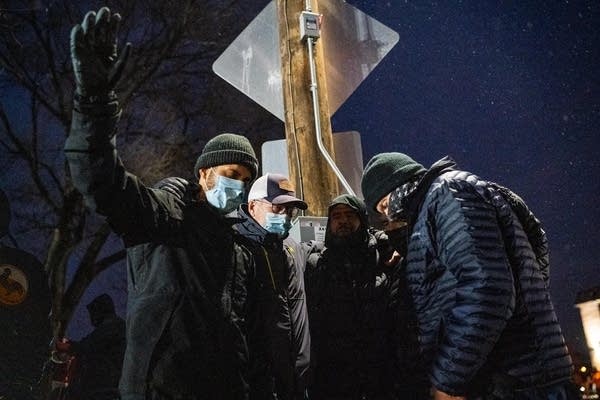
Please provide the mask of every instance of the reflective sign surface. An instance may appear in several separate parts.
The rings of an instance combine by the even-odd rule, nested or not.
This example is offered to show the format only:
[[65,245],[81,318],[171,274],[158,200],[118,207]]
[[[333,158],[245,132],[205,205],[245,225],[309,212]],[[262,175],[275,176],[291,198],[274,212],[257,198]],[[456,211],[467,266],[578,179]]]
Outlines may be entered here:
[[[325,63],[329,105],[331,115],[335,112],[386,55],[398,41],[398,34],[361,11],[341,0],[321,0],[319,4],[323,17],[321,37],[316,44],[324,46]],[[213,64],[213,69],[215,73],[283,121],[284,113],[277,13],[275,1],[271,1]]]

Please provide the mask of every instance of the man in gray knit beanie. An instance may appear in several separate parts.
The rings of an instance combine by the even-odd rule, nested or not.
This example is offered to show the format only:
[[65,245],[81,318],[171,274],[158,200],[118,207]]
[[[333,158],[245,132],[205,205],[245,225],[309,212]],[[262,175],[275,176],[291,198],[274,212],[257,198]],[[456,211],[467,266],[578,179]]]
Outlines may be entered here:
[[[205,145],[195,164],[194,173],[199,185],[198,198],[207,202],[221,213],[226,214],[234,210],[243,202],[246,190],[257,174],[258,162],[251,144],[246,137],[231,133],[222,133],[209,140]],[[156,188],[167,191],[183,200],[186,190],[190,184],[187,180],[177,177],[170,177],[162,180],[153,186]]]
[[[129,45],[118,57],[117,34],[121,17],[104,7],[97,12],[88,12],[81,23],[72,28],[70,46],[76,84],[71,131],[65,145],[65,154],[70,168],[72,181],[92,210],[104,216],[112,228],[122,239],[127,252],[128,296],[127,319],[127,342],[119,388],[120,400],[221,399],[248,400],[249,355],[257,352],[253,346],[265,335],[259,329],[255,281],[256,272],[253,259],[231,227],[232,223],[225,215],[243,200],[246,187],[257,175],[258,164],[252,147],[246,137],[228,133],[216,136],[207,143],[195,166],[196,183],[175,178],[175,189],[150,187],[126,169],[119,156],[115,137],[121,112],[115,87],[127,58]],[[252,373],[256,381],[268,383],[268,379],[259,379],[262,369]]]
[[230,133],[223,133],[213,138],[207,142],[201,154],[196,161],[194,173],[199,180],[199,184],[202,189],[201,197],[214,207],[224,213],[228,213],[236,209],[244,200],[244,195],[249,183],[256,178],[258,167],[258,162],[251,144],[246,137]]

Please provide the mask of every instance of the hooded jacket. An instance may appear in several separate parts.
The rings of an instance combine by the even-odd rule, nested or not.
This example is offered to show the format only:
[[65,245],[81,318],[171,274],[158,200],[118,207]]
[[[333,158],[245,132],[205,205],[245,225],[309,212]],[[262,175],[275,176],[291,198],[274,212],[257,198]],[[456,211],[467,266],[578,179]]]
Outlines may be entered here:
[[434,164],[421,180],[417,189],[406,197],[394,199],[389,209],[405,211],[411,228],[406,265],[407,288],[413,301],[418,332],[419,359],[428,371],[431,383],[439,390],[454,395],[467,395],[471,397],[544,399],[553,393],[568,396],[572,364],[549,296],[547,265],[547,242],[539,224],[523,203],[514,209],[520,199],[468,172],[457,170],[453,161],[446,158]]
[[[261,400],[271,398],[284,399],[304,399],[304,395],[310,359],[310,336],[303,275],[306,261],[305,254],[296,242],[289,238],[283,238],[266,230],[249,215],[247,205],[241,205],[237,212],[238,221],[233,228],[247,240],[246,245],[251,251],[254,257],[256,269],[258,301],[256,323],[262,325],[251,330],[255,332],[265,332],[265,335],[251,335],[252,348],[261,349],[251,355],[252,372],[258,372],[265,368],[274,381],[274,388],[269,389],[268,383],[253,382],[255,373],[251,379],[251,399]],[[263,377],[262,373],[257,373],[258,378]]]
[[343,398],[348,399],[390,399],[390,376],[392,361],[392,353],[389,338],[390,320],[388,310],[389,280],[380,262],[376,238],[369,232],[365,205],[359,199],[349,195],[343,195],[333,200],[329,207],[329,213],[336,206],[342,204],[356,210],[361,222],[359,229],[349,238],[339,238],[332,234],[328,220],[325,238],[325,249],[309,257],[306,274],[307,293],[313,348],[311,367],[312,373],[310,392],[311,399]]
[[198,184],[187,184],[183,200],[168,191],[146,187],[137,177],[126,171],[116,152],[115,141],[116,128],[120,113],[116,102],[105,105],[88,106],[76,103],[73,115],[71,132],[64,146],[74,185],[83,195],[90,208],[105,216],[115,231],[123,238],[127,251],[128,297],[126,323],[127,344],[120,383],[121,399],[126,400],[142,400],[151,395],[155,398],[220,399],[247,399],[247,318],[253,307],[250,283],[254,275],[254,265],[250,253],[239,244],[231,225],[216,209],[199,199]]

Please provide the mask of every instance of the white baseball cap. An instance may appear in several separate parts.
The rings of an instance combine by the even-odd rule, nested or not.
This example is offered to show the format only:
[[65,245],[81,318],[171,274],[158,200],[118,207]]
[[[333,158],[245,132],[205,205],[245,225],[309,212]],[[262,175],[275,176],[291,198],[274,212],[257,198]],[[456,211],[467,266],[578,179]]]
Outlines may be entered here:
[[273,204],[283,204],[294,203],[294,206],[302,210],[306,210],[308,206],[304,201],[296,197],[293,184],[289,180],[287,177],[279,174],[267,173],[256,180],[250,189],[248,196],[248,201],[255,200],[264,199]]

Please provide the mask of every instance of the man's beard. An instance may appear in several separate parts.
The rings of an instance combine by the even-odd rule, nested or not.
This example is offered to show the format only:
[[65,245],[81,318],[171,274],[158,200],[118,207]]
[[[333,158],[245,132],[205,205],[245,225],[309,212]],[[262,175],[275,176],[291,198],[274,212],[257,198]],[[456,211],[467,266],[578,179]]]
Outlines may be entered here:
[[332,247],[345,247],[352,248],[365,242],[365,238],[366,232],[360,226],[356,231],[352,231],[349,228],[349,233],[340,235],[338,233],[330,235],[331,243],[330,243]]
[[353,233],[352,228],[350,225],[343,225],[339,227],[336,233],[334,235],[341,238],[348,237]]

